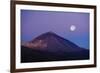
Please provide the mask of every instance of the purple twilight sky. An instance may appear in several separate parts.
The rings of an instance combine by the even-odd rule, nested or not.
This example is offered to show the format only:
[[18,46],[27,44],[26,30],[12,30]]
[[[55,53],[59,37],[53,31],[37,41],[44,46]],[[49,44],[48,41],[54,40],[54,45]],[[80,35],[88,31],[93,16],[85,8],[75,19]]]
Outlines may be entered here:
[[[34,39],[36,37],[43,33],[51,31],[65,38],[66,39],[71,41],[81,47],[89,49],[89,13],[73,12],[61,12],[51,11],[47,11],[31,10],[21,10],[21,41],[24,42],[30,41]],[[73,31],[71,31],[71,25],[74,25],[76,29]]]

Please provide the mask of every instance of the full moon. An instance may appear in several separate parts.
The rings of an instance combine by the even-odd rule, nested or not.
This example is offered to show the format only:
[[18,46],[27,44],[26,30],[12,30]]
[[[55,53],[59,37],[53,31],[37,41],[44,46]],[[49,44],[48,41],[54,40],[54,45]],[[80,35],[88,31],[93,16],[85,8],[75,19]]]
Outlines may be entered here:
[[76,30],[76,26],[75,25],[71,25],[70,27],[70,31],[75,31]]

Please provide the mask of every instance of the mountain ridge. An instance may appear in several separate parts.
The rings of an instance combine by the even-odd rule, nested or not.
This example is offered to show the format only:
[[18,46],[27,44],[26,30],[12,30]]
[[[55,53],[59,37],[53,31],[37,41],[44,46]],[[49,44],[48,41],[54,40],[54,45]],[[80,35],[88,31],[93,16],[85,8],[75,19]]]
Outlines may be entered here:
[[[66,39],[62,38],[64,37],[59,36],[56,34],[52,32],[49,32],[45,33],[41,35],[40,35],[31,41],[21,46],[25,46],[30,48],[37,49],[37,48],[40,49],[38,48],[45,49],[43,48],[47,49],[51,49],[50,50],[54,48],[58,50],[59,49],[60,51],[61,48],[68,51],[72,50],[70,51],[76,51],[81,50],[80,47]],[[67,49],[65,49],[63,48],[67,47]],[[68,48],[69,48],[69,49],[68,50]],[[75,48],[75,49],[74,50],[74,48]]]
[[37,61],[35,62],[46,61],[51,61],[66,60],[78,60],[85,59],[89,59],[89,50],[82,48],[78,46],[72,42],[52,32],[49,32],[42,34],[37,37],[31,41],[27,43],[21,45],[21,50],[22,62],[30,62],[35,61],[33,62]]

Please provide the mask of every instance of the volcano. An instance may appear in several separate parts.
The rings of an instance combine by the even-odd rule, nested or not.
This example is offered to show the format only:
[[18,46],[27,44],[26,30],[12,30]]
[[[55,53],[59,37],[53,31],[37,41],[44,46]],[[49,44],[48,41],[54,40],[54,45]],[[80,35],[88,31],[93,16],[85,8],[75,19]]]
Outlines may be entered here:
[[82,48],[70,41],[58,35],[53,32],[49,32],[45,33],[37,37],[31,41],[30,41],[26,43],[22,43],[21,50],[21,62],[36,62],[51,61],[56,61],[71,60],[78,60],[89,59],[89,50],[88,50],[84,48]]

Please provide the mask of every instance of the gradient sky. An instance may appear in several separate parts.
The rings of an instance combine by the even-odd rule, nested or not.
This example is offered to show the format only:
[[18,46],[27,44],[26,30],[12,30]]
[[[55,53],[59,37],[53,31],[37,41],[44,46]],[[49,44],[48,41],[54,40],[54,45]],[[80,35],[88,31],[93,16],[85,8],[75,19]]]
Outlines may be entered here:
[[[21,10],[21,41],[24,42],[30,41],[34,39],[36,37],[43,33],[50,31],[54,32],[59,35],[73,42],[79,46],[85,48],[89,49],[89,13],[73,12],[61,12],[51,11],[47,11],[31,10]],[[71,24],[72,25],[76,26],[76,30],[75,31],[71,31],[70,28]]]

